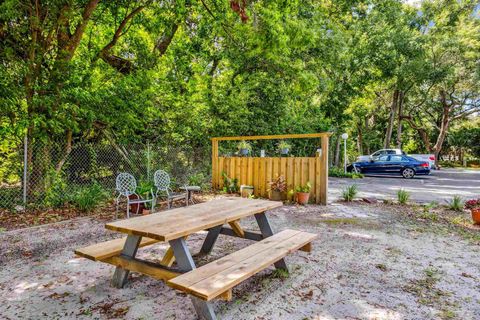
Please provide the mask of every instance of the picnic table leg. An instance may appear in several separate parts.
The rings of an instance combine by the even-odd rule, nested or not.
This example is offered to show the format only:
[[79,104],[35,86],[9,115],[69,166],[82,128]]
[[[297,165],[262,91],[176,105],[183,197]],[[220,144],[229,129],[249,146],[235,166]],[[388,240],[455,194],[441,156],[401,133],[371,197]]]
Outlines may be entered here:
[[205,239],[201,249],[200,252],[206,254],[210,253],[219,235],[222,228],[222,226],[221,225],[209,229],[208,233]]
[[[128,235],[123,248],[121,255],[129,257],[134,258],[138,249],[141,240],[141,236],[132,235]],[[113,277],[111,282],[114,287],[118,288],[122,288],[126,283],[129,275],[129,271],[120,267],[116,267]]]
[[[265,212],[261,212],[263,213],[259,213],[255,214],[255,216],[256,220],[261,232],[264,239],[273,235],[274,233],[272,228],[269,222]],[[288,272],[288,268],[286,264],[284,259],[280,259],[282,260],[277,261],[274,265],[276,269],[282,269]]]
[[[187,272],[192,270],[196,268],[195,264],[189,250],[187,246],[184,237],[169,241],[170,246],[173,248],[174,253],[177,264],[180,270]],[[216,320],[216,317],[212,305],[209,303],[191,295],[191,300],[193,304],[200,319],[211,320]]]

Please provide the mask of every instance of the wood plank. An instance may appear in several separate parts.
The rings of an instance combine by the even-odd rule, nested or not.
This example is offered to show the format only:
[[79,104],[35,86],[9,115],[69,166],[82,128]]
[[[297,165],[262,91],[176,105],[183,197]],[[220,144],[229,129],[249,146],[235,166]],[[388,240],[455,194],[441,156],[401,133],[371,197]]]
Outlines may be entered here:
[[175,260],[174,252],[172,247],[169,247],[163,257],[160,263],[162,265],[167,267],[171,267],[173,264]]
[[[116,239],[104,242],[91,245],[83,248],[77,249],[74,251],[76,255],[87,258],[91,260],[96,261],[102,260],[120,254],[124,246],[126,239],[126,237],[122,238]],[[159,240],[144,237],[141,240],[139,247],[143,247],[159,242]]]
[[309,177],[309,170],[308,166],[309,162],[308,163],[308,158],[302,158],[302,174],[301,172],[302,178],[302,186],[304,186],[307,184]]
[[300,232],[296,230],[287,229],[247,247],[235,252],[233,254],[223,257],[208,264],[208,269],[205,265],[197,268],[195,273],[188,272],[182,275],[181,279],[176,279],[174,283],[187,287],[210,277],[247,259],[257,252],[261,252],[273,246],[279,241],[290,238]]
[[204,230],[265,211],[282,206],[281,202],[272,201],[257,199],[249,199],[237,197],[226,197],[217,199],[207,202],[186,207],[177,208],[170,210],[149,215],[114,222],[106,224],[106,228],[115,231],[147,237],[163,241],[167,241],[191,234],[199,231]]
[[308,181],[310,182],[312,189],[311,187],[310,194],[310,198],[313,200],[315,200],[315,189],[316,185],[315,176],[315,158],[308,158]]
[[243,158],[244,157],[235,157],[235,163],[234,165],[235,169],[234,178],[235,178],[239,181],[238,182],[240,186],[241,172],[241,162]]
[[289,191],[294,190],[294,158],[290,157],[287,160],[287,172],[286,176],[287,192],[288,200],[291,201],[292,201],[293,197],[293,194]]
[[318,133],[296,134],[273,135],[253,136],[243,136],[221,137],[216,137],[211,140],[215,139],[219,141],[238,140],[269,140],[284,139],[307,138],[317,138],[324,137],[324,136],[328,137],[332,135],[332,133],[328,132],[324,132],[322,133]]
[[267,190],[266,183],[266,158],[259,158],[259,188],[260,192],[259,193],[261,197],[269,197],[267,196],[266,195],[266,188]]
[[266,189],[265,194],[268,199],[270,196],[270,183],[273,179],[272,175],[273,169],[273,161],[271,157],[267,157],[269,158],[265,158],[266,164],[266,173],[265,177],[266,183]]
[[212,186],[217,189],[219,180],[218,178],[219,174],[222,174],[219,172],[218,161],[218,140],[214,138],[213,140],[212,138]]
[[329,142],[329,137],[327,136],[322,136],[321,140],[322,148],[322,152],[320,164],[321,179],[320,188],[321,186],[320,197],[320,203],[324,205],[327,205],[328,199],[328,164]]
[[236,166],[236,159],[235,157],[231,157],[229,158],[230,164],[229,166],[230,170],[227,176],[231,179],[233,179],[235,178]]
[[233,297],[232,290],[227,290],[227,291],[220,295],[219,298],[223,300],[229,302],[227,301],[231,301]]
[[237,220],[229,222],[229,224],[236,235],[242,238],[245,238],[245,233],[239,222],[239,220]]
[[247,157],[243,157],[242,159],[241,157],[241,166],[240,170],[241,172],[241,176],[240,180],[239,185],[247,185],[247,163],[248,159]]
[[[162,265],[167,267],[171,267],[175,261],[175,259],[174,252],[172,247],[169,247],[163,257],[160,263]],[[188,237],[189,236],[184,236],[185,241]]]
[[301,159],[299,158],[295,158],[294,161],[294,188],[300,185],[301,185]]
[[254,195],[258,197],[260,196],[259,181],[259,158],[255,157],[254,159],[253,157],[253,181],[254,191]]
[[218,170],[216,174],[217,185],[219,189],[222,189],[224,187],[222,173],[224,170],[224,157],[219,157],[218,166]]
[[289,158],[283,157],[282,157],[278,159],[280,159],[279,168],[279,174],[285,177],[286,179],[287,169],[287,159]]
[[213,299],[246,279],[268,267],[288,254],[303,247],[318,236],[315,234],[292,230],[285,230],[239,251],[235,252],[230,255],[208,264],[168,281],[167,284],[173,287],[181,290],[208,301]]
[[276,180],[280,175],[280,171],[279,166],[280,166],[280,162],[279,158],[275,157],[273,159],[272,157],[273,167],[272,176],[272,180]]
[[155,279],[167,281],[180,275],[180,273],[175,272],[161,268],[150,263],[148,263],[134,259],[120,256],[114,256],[102,260],[102,262],[108,263],[127,270],[147,275]]
[[318,205],[320,203],[321,183],[321,164],[320,166],[321,161],[320,157],[317,157],[315,160],[315,174],[316,178],[315,185],[315,201]]
[[247,185],[253,186],[253,159],[252,157],[248,157],[247,160]]

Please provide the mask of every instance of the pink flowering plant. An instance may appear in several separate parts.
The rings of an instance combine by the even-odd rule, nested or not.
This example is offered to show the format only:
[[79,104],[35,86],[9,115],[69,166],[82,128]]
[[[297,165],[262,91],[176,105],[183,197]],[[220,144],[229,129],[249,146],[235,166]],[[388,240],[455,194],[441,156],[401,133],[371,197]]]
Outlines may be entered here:
[[476,209],[480,209],[480,198],[478,199],[472,199],[465,202],[465,209],[469,209],[471,210]]

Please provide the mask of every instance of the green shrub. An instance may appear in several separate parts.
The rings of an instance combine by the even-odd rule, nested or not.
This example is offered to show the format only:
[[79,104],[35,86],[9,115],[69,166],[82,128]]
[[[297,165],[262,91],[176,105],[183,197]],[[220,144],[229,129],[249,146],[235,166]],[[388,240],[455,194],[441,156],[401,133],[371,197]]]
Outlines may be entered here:
[[63,206],[68,202],[69,198],[67,190],[67,184],[64,177],[63,173],[58,173],[54,170],[50,170],[47,174],[45,181],[44,203],[43,204],[48,207],[52,207],[57,208]]
[[210,187],[210,183],[208,180],[208,178],[201,172],[199,172],[188,177],[188,184],[191,186],[200,186],[202,190],[208,189]]
[[70,201],[76,208],[83,212],[87,212],[92,210],[105,200],[106,200],[109,194],[100,184],[96,183],[92,185],[78,188],[72,195]]
[[342,197],[345,201],[349,202],[353,200],[356,196],[358,192],[358,188],[356,184],[354,184],[349,186],[348,186],[342,190]]
[[343,167],[342,169],[335,167],[333,167],[329,169],[329,176],[332,177],[337,177],[346,178],[357,179],[362,178],[365,176],[364,175],[360,173],[350,172],[345,173]]
[[151,198],[151,192],[155,192],[156,188],[153,181],[149,181],[141,180],[136,189],[137,194],[141,195],[142,197],[146,196],[150,196]]
[[410,193],[403,189],[401,189],[397,191],[397,199],[400,205],[401,203],[402,205],[407,203],[410,197]]
[[236,178],[233,179],[229,178],[225,172],[222,172],[223,180],[224,184],[223,185],[223,191],[227,193],[238,193],[239,191],[238,179]]
[[463,200],[460,196],[456,195],[455,195],[452,200],[448,201],[447,200],[448,206],[448,208],[451,210],[459,212],[463,210],[464,205],[464,201]]

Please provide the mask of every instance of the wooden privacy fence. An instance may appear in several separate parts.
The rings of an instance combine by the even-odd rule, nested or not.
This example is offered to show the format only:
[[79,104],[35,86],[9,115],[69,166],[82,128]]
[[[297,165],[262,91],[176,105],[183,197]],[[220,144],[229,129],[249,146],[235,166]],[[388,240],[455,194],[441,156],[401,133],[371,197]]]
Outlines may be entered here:
[[[239,185],[249,185],[254,187],[254,192],[255,196],[269,198],[269,182],[282,175],[286,178],[287,191],[293,190],[298,186],[303,186],[309,181],[312,187],[310,195],[314,202],[327,205],[328,183],[328,144],[330,133],[315,133],[311,134],[274,135],[266,136],[224,137],[216,138],[212,138],[212,184],[213,188],[218,190],[223,188],[223,182],[222,171],[230,178],[237,178]],[[295,138],[319,138],[321,142],[321,152],[317,153],[317,157],[225,157],[219,156],[219,142],[229,140],[260,140],[293,139]]]

